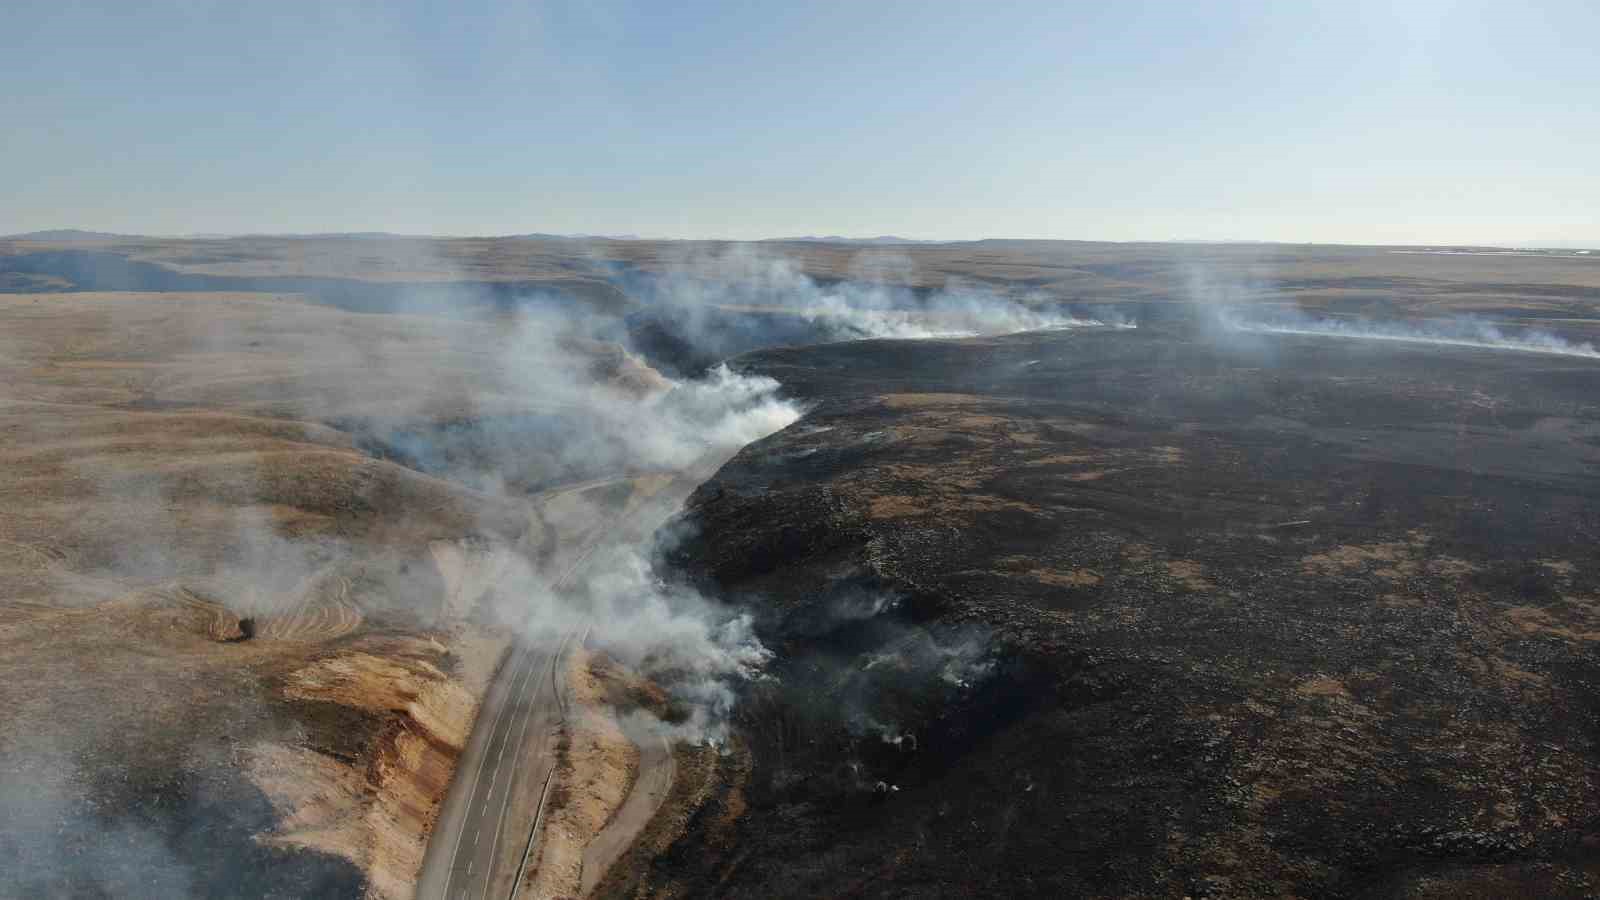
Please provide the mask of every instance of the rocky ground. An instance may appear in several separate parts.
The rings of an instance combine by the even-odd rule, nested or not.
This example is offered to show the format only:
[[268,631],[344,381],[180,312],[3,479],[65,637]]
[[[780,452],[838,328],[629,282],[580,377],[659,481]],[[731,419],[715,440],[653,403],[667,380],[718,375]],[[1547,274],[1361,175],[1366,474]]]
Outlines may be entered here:
[[777,656],[768,679],[749,687],[724,769],[750,774],[726,779],[627,893],[687,896],[1591,897],[1600,887],[1600,563],[1600,366],[1581,358],[1322,338],[1221,335],[1179,324],[922,343],[872,342],[752,353],[737,366],[775,377],[812,408],[800,423],[748,448],[691,500],[698,535],[675,555],[685,576],[748,605]]

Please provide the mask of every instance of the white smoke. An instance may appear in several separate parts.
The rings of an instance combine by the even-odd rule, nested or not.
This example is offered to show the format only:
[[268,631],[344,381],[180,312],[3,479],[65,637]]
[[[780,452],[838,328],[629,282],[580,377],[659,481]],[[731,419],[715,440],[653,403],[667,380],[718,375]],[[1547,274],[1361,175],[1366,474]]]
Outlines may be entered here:
[[[668,686],[689,707],[689,721],[665,727],[676,737],[720,741],[734,700],[733,681],[755,676],[770,655],[753,633],[750,620],[686,587],[667,585],[650,562],[662,549],[648,532],[620,542],[602,534],[598,550],[564,580],[522,559],[505,577],[497,593],[511,599],[510,618],[535,631],[587,631],[592,643]],[[559,466],[600,461],[608,471],[678,473],[718,460],[799,420],[801,409],[779,395],[779,383],[770,378],[739,374],[722,364],[693,379],[658,379],[647,385],[619,385],[593,375],[589,360],[562,341],[574,324],[545,316],[520,318],[494,361],[501,393],[526,393],[563,410],[566,430],[556,451]],[[528,450],[509,434],[502,445],[492,445],[480,463],[509,471]]]
[[501,571],[495,592],[501,599],[496,613],[538,640],[561,634],[585,634],[588,643],[664,686],[679,700],[688,718],[668,724],[641,715],[635,725],[675,739],[720,742],[725,736],[738,682],[758,677],[772,655],[755,634],[751,616],[707,598],[691,588],[662,580],[651,560],[662,550],[647,540],[606,545],[567,579],[553,578],[524,557],[514,557]]
[[175,854],[162,834],[131,816],[99,820],[82,782],[86,779],[72,755],[34,747],[6,747],[8,764],[0,767],[0,797],[4,797],[7,817],[13,823],[31,823],[36,827],[24,829],[0,828],[0,857],[7,857],[10,872],[0,872],[0,892],[7,896],[137,896],[182,898],[199,895],[189,863]]
[[1514,328],[1470,316],[1414,321],[1380,321],[1367,318],[1341,318],[1313,315],[1294,308],[1283,308],[1272,272],[1265,265],[1244,267],[1244,272],[1231,272],[1226,279],[1218,279],[1209,267],[1195,260],[1184,267],[1188,299],[1199,314],[1199,323],[1215,341],[1237,343],[1243,335],[1298,335],[1473,348],[1600,359],[1600,352],[1593,343],[1573,341],[1546,330]]
[[619,414],[612,424],[626,428],[629,444],[640,459],[669,469],[686,466],[708,450],[740,448],[786,427],[801,416],[798,407],[778,396],[779,384],[772,378],[735,374],[724,364],[715,368],[702,378],[672,383],[671,389],[642,401],[637,407],[608,411]]
[[757,677],[772,655],[755,634],[751,617],[709,601],[691,589],[666,584],[637,548],[619,548],[585,585],[589,615],[604,625],[596,632],[596,641],[619,660],[668,686],[689,708],[689,720],[666,727],[673,738],[722,742],[735,700],[734,683]]
[[1233,328],[1248,333],[1316,336],[1475,348],[1600,359],[1600,352],[1591,342],[1573,342],[1547,331],[1531,330],[1509,333],[1494,323],[1468,318],[1410,323],[1299,317],[1283,320],[1253,320],[1236,314],[1227,320]]
[[[980,290],[941,291],[923,300],[876,285],[848,283],[826,288],[812,286],[812,290],[797,295],[803,302],[796,311],[808,321],[831,326],[838,332],[863,338],[894,339],[956,338],[1058,329],[1107,326],[1108,322],[1040,309]],[[1126,323],[1118,323],[1118,327],[1133,327]]]
[[922,630],[908,630],[904,636],[888,643],[887,648],[867,656],[861,668],[863,672],[879,668],[930,673],[950,687],[966,689],[980,682],[993,671],[992,643],[988,632],[975,628],[969,628],[952,634],[938,635]]
[[650,286],[656,302],[686,314],[685,329],[689,334],[703,333],[706,315],[713,309],[753,313],[785,313],[821,327],[835,339],[926,339],[1008,334],[1025,331],[1100,326],[1134,327],[1132,322],[1079,317],[1060,308],[1055,299],[1043,296],[1014,297],[952,279],[938,290],[918,291],[904,285],[915,269],[910,261],[876,252],[854,261],[852,277],[827,284],[805,274],[792,260],[740,245],[719,254],[683,260]]

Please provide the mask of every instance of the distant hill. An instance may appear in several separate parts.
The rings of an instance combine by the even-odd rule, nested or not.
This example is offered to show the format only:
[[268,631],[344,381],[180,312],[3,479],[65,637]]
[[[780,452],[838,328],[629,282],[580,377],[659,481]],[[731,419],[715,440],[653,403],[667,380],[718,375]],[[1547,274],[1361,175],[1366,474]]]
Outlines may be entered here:
[[827,236],[804,236],[762,239],[762,243],[834,243],[888,245],[933,244],[947,242],[917,240],[890,235],[862,238],[852,238],[835,235]]
[[548,233],[530,233],[526,234],[511,235],[510,237],[527,239],[564,240],[597,240],[636,241],[645,240],[641,235],[629,233],[619,234],[585,233],[555,234]]
[[111,233],[89,231],[78,229],[55,229],[0,236],[0,239],[11,240],[62,242],[72,242],[76,241],[95,242],[126,239],[133,236]]

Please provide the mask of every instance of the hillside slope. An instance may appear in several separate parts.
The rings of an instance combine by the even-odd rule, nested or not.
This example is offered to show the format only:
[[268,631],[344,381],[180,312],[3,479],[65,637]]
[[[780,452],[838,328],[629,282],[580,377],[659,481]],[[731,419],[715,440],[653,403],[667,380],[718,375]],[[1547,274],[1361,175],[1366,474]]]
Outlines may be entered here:
[[729,781],[643,880],[658,895],[751,897],[866,896],[1337,897],[1588,896],[1600,882],[1600,703],[1600,575],[1592,549],[1600,531],[1600,369],[1592,360],[1346,340],[1264,337],[1223,344],[1184,329],[1147,328],[924,343],[877,342],[752,353],[739,366],[773,376],[814,407],[802,422],[749,448],[695,495],[690,512],[697,536],[676,555],[686,576],[745,602],[777,656],[771,675],[743,700],[737,753],[752,769]]
[[[494,585],[509,553],[539,561],[605,508],[510,490],[483,491],[449,478],[453,456],[432,475],[369,453],[398,428],[421,432],[446,421],[548,416],[551,403],[505,382],[493,350],[508,332],[489,323],[355,314],[257,294],[81,294],[0,296],[0,706],[1,896],[409,897],[432,817],[509,633]],[[652,376],[612,348],[570,344],[568,354],[628,391]],[[562,472],[554,457],[519,446],[520,475],[536,481]]]

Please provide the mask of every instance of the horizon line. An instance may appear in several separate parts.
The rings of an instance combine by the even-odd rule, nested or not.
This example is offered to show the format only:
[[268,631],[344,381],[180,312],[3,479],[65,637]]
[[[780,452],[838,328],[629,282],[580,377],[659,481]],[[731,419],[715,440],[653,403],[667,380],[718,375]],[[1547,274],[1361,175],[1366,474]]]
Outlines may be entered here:
[[1230,245],[1410,248],[1433,249],[1486,249],[1523,251],[1546,250],[1600,250],[1600,240],[1590,243],[1571,241],[1462,242],[1448,243],[1323,241],[1228,238],[1105,239],[1044,237],[910,238],[888,234],[860,237],[840,235],[798,235],[752,238],[704,237],[660,237],[632,234],[533,232],[490,234],[415,233],[374,230],[287,232],[198,232],[174,234],[116,232],[72,227],[43,229],[0,235],[0,241],[43,241],[75,239],[88,242],[134,239],[183,240],[231,240],[264,239],[301,240],[348,238],[365,239],[446,240],[536,240],[609,241],[624,243],[800,243],[876,245],[883,247],[931,246],[993,242],[1028,243]]

